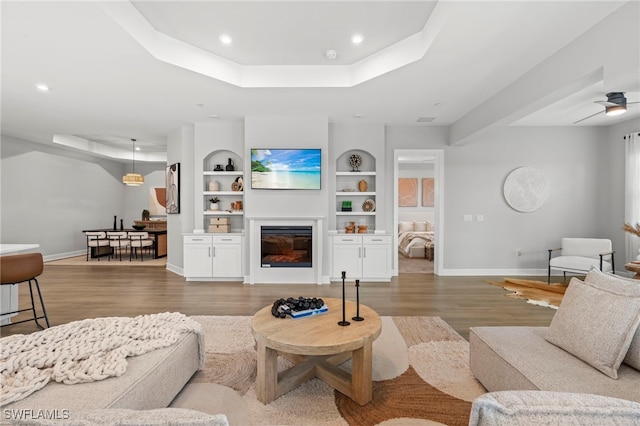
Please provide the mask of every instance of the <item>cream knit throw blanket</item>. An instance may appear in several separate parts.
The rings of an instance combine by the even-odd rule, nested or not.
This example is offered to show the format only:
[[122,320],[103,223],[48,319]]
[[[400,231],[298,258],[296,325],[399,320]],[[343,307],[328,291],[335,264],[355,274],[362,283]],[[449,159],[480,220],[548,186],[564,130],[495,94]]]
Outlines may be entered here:
[[50,381],[71,384],[90,382],[121,375],[127,370],[127,357],[140,355],[176,343],[184,333],[198,333],[200,352],[200,369],[204,364],[204,333],[201,324],[179,313],[170,312],[133,317],[111,317],[82,320],[53,327],[27,335],[14,335],[0,339],[0,405],[4,405],[24,398],[43,387]]

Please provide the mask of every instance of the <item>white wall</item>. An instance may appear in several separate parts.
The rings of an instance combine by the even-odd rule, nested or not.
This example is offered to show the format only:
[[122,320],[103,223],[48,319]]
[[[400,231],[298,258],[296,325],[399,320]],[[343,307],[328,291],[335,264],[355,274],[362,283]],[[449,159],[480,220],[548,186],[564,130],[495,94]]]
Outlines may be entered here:
[[[328,157],[342,150],[356,149],[381,150],[378,171],[385,170],[376,182],[379,228],[392,230],[393,149],[443,149],[445,153],[445,209],[444,274],[494,274],[543,271],[546,267],[546,249],[557,246],[562,236],[586,236],[610,238],[614,241],[617,270],[624,264],[624,234],[622,230],[624,203],[624,134],[640,130],[639,119],[630,120],[611,127],[505,127],[488,131],[466,145],[448,146],[446,127],[387,126],[379,139],[380,126],[329,124],[325,118],[312,118],[309,122],[284,118],[254,118],[245,125],[246,138],[231,128],[234,143],[244,144],[245,162],[252,147],[318,146],[323,149],[328,172],[323,174],[323,191],[300,193],[293,197],[290,191],[248,191],[244,201],[247,215],[291,214],[333,217],[334,198],[328,189],[335,169]],[[1,171],[1,243],[35,242],[40,244],[44,255],[56,256],[85,249],[81,229],[112,226],[114,214],[128,223],[138,218],[149,189],[124,187],[120,180],[128,165],[87,156],[3,135]],[[168,162],[181,162],[181,215],[169,215],[169,264],[182,269],[182,234],[196,228],[195,189],[201,187],[201,175],[195,176],[198,160],[194,144],[196,139],[201,150],[219,145],[219,139],[207,139],[210,125],[180,128],[168,137]],[[534,166],[544,173],[550,184],[550,198],[537,212],[519,213],[509,207],[502,196],[502,186],[507,173],[520,166]],[[164,166],[144,174],[148,184],[161,187],[164,177]],[[484,215],[484,222],[462,222],[463,214]],[[383,141],[367,146],[372,137]],[[229,126],[242,130],[243,126],[236,123]],[[522,256],[515,256],[516,247],[522,251]],[[144,193],[139,200],[135,194],[138,190]]]
[[[621,219],[612,220],[612,215],[622,217],[621,207],[623,199],[618,188],[622,183],[620,169],[624,154],[616,143],[621,144],[622,128],[627,129],[634,125],[620,125],[609,130],[603,127],[504,127],[487,131],[466,145],[446,146],[435,128],[415,129],[387,128],[387,155],[391,156],[394,148],[445,148],[445,194],[444,267],[443,274],[515,274],[540,273],[546,270],[548,249],[558,246],[562,236],[575,236],[612,238],[616,247],[621,247],[621,232],[612,228],[621,225]],[[550,194],[548,200],[539,210],[529,213],[516,212],[508,206],[502,193],[504,180],[510,171],[521,166],[530,166],[540,169],[550,183]],[[473,214],[474,222],[463,222],[464,214]],[[485,216],[483,222],[475,221],[478,214]],[[516,256],[515,249],[520,249],[523,256]]]
[[[1,243],[37,243],[46,260],[85,251],[86,241],[81,230],[95,228],[109,228],[113,226],[113,217],[117,216],[118,227],[121,218],[126,227],[140,217],[141,211],[148,203],[148,187],[153,186],[164,186],[164,179],[157,166],[137,165],[137,170],[145,176],[145,185],[138,188],[127,187],[121,183],[122,176],[130,165],[93,157],[46,145],[2,135],[1,167],[1,218],[0,239]],[[140,199],[135,195],[140,192]]]
[[[398,222],[403,221],[422,221],[427,220],[434,224],[435,220],[435,207],[422,207],[422,178],[434,178],[434,163],[400,163],[398,167],[398,178],[417,178],[418,182],[418,193],[417,206],[403,207],[398,206]],[[393,201],[397,204],[397,199]]]

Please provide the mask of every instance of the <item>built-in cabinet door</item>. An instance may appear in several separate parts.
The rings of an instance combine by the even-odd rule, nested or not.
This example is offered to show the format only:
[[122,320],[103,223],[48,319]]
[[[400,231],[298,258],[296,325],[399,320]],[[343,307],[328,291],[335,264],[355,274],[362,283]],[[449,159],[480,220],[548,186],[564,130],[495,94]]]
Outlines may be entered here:
[[343,270],[346,273],[346,279],[351,280],[361,278],[362,272],[362,238],[359,236],[339,236],[334,238],[333,251],[333,271],[332,275],[337,278],[341,278]]
[[242,260],[241,237],[237,236],[230,236],[226,237],[220,236],[213,236],[213,276],[222,278],[229,277],[238,277],[242,276]]
[[198,277],[202,278],[207,277],[212,277],[212,244],[211,237],[207,236],[197,237],[189,236],[184,239],[183,260],[184,276],[188,278],[191,277]]
[[365,237],[363,244],[362,271],[363,278],[381,278],[390,277],[391,273],[390,268],[390,259],[391,253],[389,237]]

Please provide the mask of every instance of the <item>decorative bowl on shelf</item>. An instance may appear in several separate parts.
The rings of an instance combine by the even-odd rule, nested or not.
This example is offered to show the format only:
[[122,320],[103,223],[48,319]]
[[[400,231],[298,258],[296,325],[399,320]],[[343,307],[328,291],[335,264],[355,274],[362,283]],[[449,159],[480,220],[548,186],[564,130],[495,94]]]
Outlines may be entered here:
[[362,208],[364,212],[370,212],[375,211],[376,205],[374,200],[372,199],[368,199],[363,203]]
[[146,228],[146,225],[132,225],[133,229],[140,231],[141,231]]

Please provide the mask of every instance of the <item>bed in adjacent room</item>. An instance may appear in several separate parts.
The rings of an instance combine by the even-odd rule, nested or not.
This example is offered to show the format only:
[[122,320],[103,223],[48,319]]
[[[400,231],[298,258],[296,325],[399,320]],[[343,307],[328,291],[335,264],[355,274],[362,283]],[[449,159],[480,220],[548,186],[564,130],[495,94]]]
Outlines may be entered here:
[[408,258],[426,258],[433,261],[434,237],[434,231],[432,222],[426,221],[400,221],[398,225],[398,252]]

